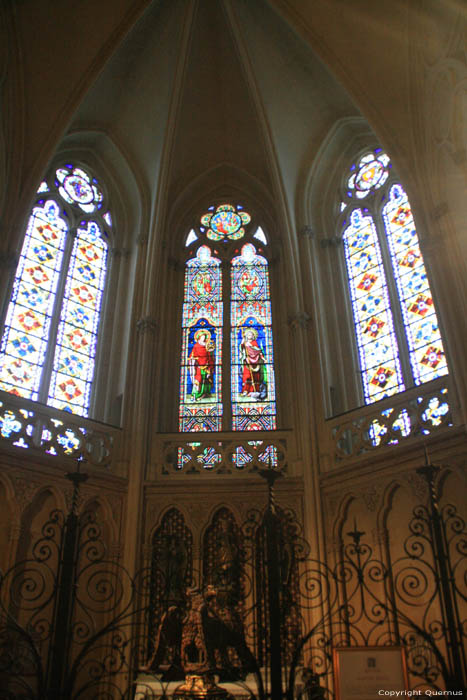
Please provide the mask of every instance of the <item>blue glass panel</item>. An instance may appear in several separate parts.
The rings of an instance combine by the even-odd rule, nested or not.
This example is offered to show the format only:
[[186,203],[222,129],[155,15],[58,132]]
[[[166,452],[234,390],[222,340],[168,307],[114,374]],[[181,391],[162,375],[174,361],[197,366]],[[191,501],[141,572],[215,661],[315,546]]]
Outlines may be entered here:
[[26,398],[37,399],[47,345],[49,338],[50,323],[53,312],[58,281],[61,270],[67,230],[67,224],[61,216],[60,208],[54,200],[47,200],[42,205],[34,208],[30,217],[16,274],[11,300],[8,308],[3,336],[0,347],[0,388]]
[[373,219],[358,209],[353,211],[350,217],[350,223],[345,230],[343,239],[350,286],[353,313],[357,336],[357,340],[364,392],[365,402],[370,403],[405,389],[398,354],[398,348],[384,269],[382,261],[380,248]]
[[99,317],[106,274],[107,245],[102,238],[102,232],[97,223],[91,221],[79,229],[74,244],[69,267],[57,336],[56,347],[50,384],[48,403],[58,408],[82,415],[88,415],[91,387],[93,379]]

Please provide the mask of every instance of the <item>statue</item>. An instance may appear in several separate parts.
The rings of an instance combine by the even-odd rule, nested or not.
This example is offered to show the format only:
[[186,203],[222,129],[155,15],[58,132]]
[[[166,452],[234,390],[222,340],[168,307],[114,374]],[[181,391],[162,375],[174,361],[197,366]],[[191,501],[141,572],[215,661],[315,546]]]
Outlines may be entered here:
[[152,655],[146,664],[140,667],[140,670],[144,672],[158,672],[162,674],[161,678],[164,682],[182,679],[184,675],[181,660],[181,654],[180,645],[182,633],[184,611],[182,606],[171,605],[163,615],[154,640],[154,650]]
[[[187,590],[185,606],[171,606],[164,615],[157,631],[153,654],[145,666],[141,667],[141,671],[162,673],[161,681],[185,679],[185,683],[176,689],[174,696],[203,695],[212,698],[225,697],[226,691],[216,685],[213,680],[214,674],[218,674],[222,680],[245,678],[248,673],[256,669],[256,662],[246,643],[240,619],[218,614],[220,610],[217,600],[217,590],[212,586],[208,586],[203,592],[198,589]],[[232,655],[238,660],[239,666],[233,666],[231,662]]]
[[187,548],[183,538],[169,531],[164,542],[161,554],[162,564],[161,568],[164,574],[164,589],[162,593],[162,599],[169,604],[174,604],[184,599],[184,594],[188,557]]

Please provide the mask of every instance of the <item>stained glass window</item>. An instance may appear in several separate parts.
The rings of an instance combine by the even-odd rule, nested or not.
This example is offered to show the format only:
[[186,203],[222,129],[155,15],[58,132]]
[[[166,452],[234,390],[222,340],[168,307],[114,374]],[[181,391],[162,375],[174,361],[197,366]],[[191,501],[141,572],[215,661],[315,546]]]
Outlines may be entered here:
[[[347,178],[341,212],[343,219],[343,239],[365,402],[370,403],[447,373],[447,366],[435,310],[412,213],[408,198],[400,183],[394,182],[390,158],[379,149],[366,154],[351,166],[351,173]],[[359,200],[365,199],[365,210]]]
[[404,389],[397,342],[382,257],[375,226],[372,217],[363,215],[362,209],[355,209],[351,215],[351,220],[344,233],[344,241],[359,354],[365,398],[368,403]]
[[212,255],[211,250],[208,246],[203,245],[197,250],[195,258],[188,261],[186,266],[183,311],[183,339],[182,343],[181,376],[180,431],[218,431],[222,429],[222,332],[223,322],[222,281],[220,260]]
[[276,425],[271,308],[267,259],[257,254],[254,244],[248,243],[241,248],[241,255],[234,257],[232,261],[231,284],[231,385],[233,430],[274,430]]
[[30,217],[13,287],[13,292],[7,313],[1,347],[0,366],[0,388],[26,398],[37,400],[45,357],[48,345],[51,321],[54,311],[57,288],[62,266],[68,224],[62,216],[58,204],[53,200],[48,200],[34,207]]
[[103,194],[97,186],[97,180],[90,178],[82,169],[71,166],[67,166],[56,171],[56,182],[61,197],[68,203],[78,205],[81,210],[88,213],[94,212],[102,207]]
[[229,204],[222,204],[215,209],[211,207],[209,212],[201,218],[202,225],[207,228],[206,236],[213,241],[230,240],[236,240],[242,238],[245,233],[244,225],[248,224],[251,219],[250,215],[242,210],[241,206],[235,207]]
[[[183,432],[234,430],[248,431],[259,430],[272,430],[276,428],[276,412],[271,309],[268,262],[264,253],[269,241],[261,227],[249,227],[252,218],[240,205],[222,204],[210,207],[200,220],[201,225],[191,229],[185,241],[185,246],[190,252],[190,257],[186,263],[182,328],[182,343],[179,429]],[[226,344],[229,339],[230,347],[222,348],[223,337]],[[234,248],[236,241],[240,241],[240,247]]]
[[396,281],[400,305],[404,322],[409,352],[410,362],[415,384],[420,384],[447,373],[447,366],[435,309],[410,205],[406,194],[399,184],[394,184],[389,191],[389,200],[383,209],[383,217],[394,276]]
[[358,166],[354,163],[351,167],[352,173],[348,179],[347,186],[347,197],[353,197],[354,195],[359,199],[366,198],[369,194],[382,187],[388,178],[388,167],[390,163],[389,157],[383,153],[374,152],[367,154],[360,159]]
[[0,350],[0,388],[25,398],[42,401],[59,408],[82,415],[88,415],[96,349],[98,325],[106,273],[107,245],[107,229],[111,214],[103,208],[105,199],[97,180],[80,168],[66,164],[40,185],[36,204],[33,208],[27,228],[5,321]]

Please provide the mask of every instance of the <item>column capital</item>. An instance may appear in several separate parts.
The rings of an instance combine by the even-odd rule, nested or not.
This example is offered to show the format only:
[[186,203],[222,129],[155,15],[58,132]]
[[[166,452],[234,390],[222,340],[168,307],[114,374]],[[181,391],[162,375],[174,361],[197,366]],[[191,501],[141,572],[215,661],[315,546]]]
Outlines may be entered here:
[[341,236],[330,236],[332,237],[321,238],[319,242],[320,242],[320,246],[323,248],[336,247],[340,246],[342,244],[343,240]]
[[304,330],[308,329],[311,322],[311,316],[305,311],[299,311],[292,315],[288,317],[288,325],[293,329],[299,328]]
[[131,250],[127,248],[122,248],[112,247],[109,252],[111,257],[120,258],[126,258],[130,257],[131,253]]
[[446,216],[449,211],[449,207],[447,201],[443,201],[435,205],[431,211],[430,216],[433,222],[437,223],[441,219]]
[[136,323],[136,329],[139,334],[143,334],[148,333],[155,334],[158,326],[157,322],[155,318],[148,316],[146,316],[139,319]]
[[184,269],[184,264],[177,258],[173,256],[169,256],[167,262],[169,267],[174,270],[176,271],[180,271]]
[[314,240],[316,239],[316,233],[313,229],[311,225],[307,224],[304,224],[299,231],[299,235],[305,239]]

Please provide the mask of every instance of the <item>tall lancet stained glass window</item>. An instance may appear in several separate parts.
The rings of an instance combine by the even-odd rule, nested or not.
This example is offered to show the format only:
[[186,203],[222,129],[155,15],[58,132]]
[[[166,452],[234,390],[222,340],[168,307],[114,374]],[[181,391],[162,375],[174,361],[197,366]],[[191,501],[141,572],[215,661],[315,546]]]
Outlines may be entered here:
[[186,262],[183,313],[180,424],[181,432],[200,431],[218,431],[222,429],[222,374],[221,370],[223,313],[222,294],[222,281],[220,260],[212,255],[211,250],[207,245],[201,245],[196,252],[196,256]]
[[187,235],[185,246],[190,256],[186,263],[183,314],[180,401],[180,428],[181,432],[200,431],[239,430],[243,431],[272,430],[276,428],[276,412],[270,291],[267,252],[268,240],[262,228],[253,224],[252,218],[241,206],[224,203],[210,208],[200,219],[200,225],[193,227]]
[[88,415],[95,362],[98,326],[106,274],[108,246],[107,242],[111,219],[101,187],[96,179],[82,168],[67,164],[57,170],[41,183],[28,223],[5,321],[0,349],[0,388],[25,398],[42,401],[58,408],[84,416]]
[[410,205],[404,189],[394,178],[389,157],[379,149],[366,154],[352,165],[340,208],[343,222],[343,238],[365,403],[371,403],[409,387],[429,381],[447,373],[447,365],[432,296]]
[[232,421],[234,430],[272,430],[276,428],[273,352],[268,266],[265,258],[257,253],[254,244],[248,243],[242,247],[240,255],[233,258],[231,266],[231,375]]

